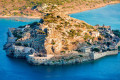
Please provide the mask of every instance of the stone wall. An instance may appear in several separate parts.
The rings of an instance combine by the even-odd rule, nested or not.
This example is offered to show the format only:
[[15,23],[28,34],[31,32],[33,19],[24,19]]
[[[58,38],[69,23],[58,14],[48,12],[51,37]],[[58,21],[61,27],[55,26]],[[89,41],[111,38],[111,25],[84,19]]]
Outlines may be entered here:
[[94,60],[101,58],[105,56],[112,55],[114,55],[118,54],[118,50],[113,50],[115,51],[109,51],[101,53],[92,53],[90,54],[90,58]]
[[54,56],[52,55],[47,55],[47,57],[37,57],[36,55],[36,57],[32,54],[33,55],[29,55],[26,57],[28,62],[35,65],[45,64],[49,63],[50,59]]
[[80,54],[79,55],[71,56],[67,55],[69,56],[63,56],[57,55],[59,56],[55,55],[57,56],[51,55],[47,55],[47,57],[36,57],[33,55],[31,55],[27,56],[27,60],[30,64],[37,65],[59,65],[72,64],[79,63],[91,60],[88,54],[88,56],[81,57]]
[[7,55],[12,57],[19,58],[26,58],[27,55],[34,54],[32,53],[36,51],[32,48],[20,46],[17,46],[13,45],[7,49],[6,50]]
[[32,54],[34,54],[32,53],[36,51],[33,49],[34,48],[20,46],[16,46],[12,47],[14,48],[14,57],[19,58],[17,57],[25,58],[27,55]]

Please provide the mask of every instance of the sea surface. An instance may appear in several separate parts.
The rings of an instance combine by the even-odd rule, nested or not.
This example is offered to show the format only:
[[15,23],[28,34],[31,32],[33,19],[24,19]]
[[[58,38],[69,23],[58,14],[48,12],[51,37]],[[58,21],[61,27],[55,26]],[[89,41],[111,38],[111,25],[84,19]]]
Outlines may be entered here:
[[109,5],[101,8],[85,11],[80,13],[70,14],[70,16],[75,18],[78,19],[82,20],[94,26],[94,25],[98,24],[102,26],[103,24],[107,26],[111,26],[113,30],[114,29],[119,29],[120,31],[120,4],[112,4],[114,5]]
[[[21,25],[23,25],[34,22],[34,21],[38,21],[40,20],[36,19],[18,18],[27,21],[25,22],[16,21],[12,18],[1,18],[0,21],[0,80],[120,80],[120,54],[118,55],[108,56],[95,61],[88,62],[80,64],[67,65],[61,66],[33,66],[27,63],[27,61],[23,59],[16,59],[8,57],[6,55],[5,51],[3,51],[3,45],[5,44],[7,37],[7,32],[9,27],[17,27]],[[120,25],[120,4],[115,4],[117,5],[111,5],[101,8],[93,10],[87,11],[81,13],[71,14],[70,16],[74,17],[75,18],[84,20],[90,24],[93,25],[97,24],[101,24],[102,25],[103,23],[107,25],[111,25],[113,29],[119,29]]]

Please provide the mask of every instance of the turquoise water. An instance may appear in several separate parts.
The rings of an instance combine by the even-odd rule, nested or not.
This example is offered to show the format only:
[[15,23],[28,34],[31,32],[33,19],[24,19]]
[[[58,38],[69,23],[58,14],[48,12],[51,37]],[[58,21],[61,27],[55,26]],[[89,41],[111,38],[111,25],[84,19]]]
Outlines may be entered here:
[[103,24],[108,25],[112,27],[112,29],[120,29],[120,4],[113,4],[115,5],[110,5],[97,9],[90,10],[86,11],[80,13],[70,14],[70,16],[75,18],[78,19],[82,20],[94,26],[94,25],[98,24],[103,25]]
[[[6,33],[8,29],[8,27],[18,27],[18,26],[27,24],[35,21],[39,21],[40,20],[32,19],[24,19],[28,22],[21,22],[13,21],[15,20],[10,18],[8,19],[0,19],[0,80],[120,80],[120,54],[118,55],[111,56],[105,57],[101,59],[95,61],[83,63],[81,64],[68,65],[62,66],[33,66],[29,64],[23,59],[15,59],[7,57],[5,52],[2,49],[4,44],[5,44],[7,37]],[[98,19],[94,18],[90,20],[89,17],[91,17],[98,14],[97,13],[98,13],[102,15],[105,15],[100,13],[107,13],[107,15],[112,15],[112,13],[106,11],[113,11],[116,13],[117,14],[120,13],[120,12],[118,9],[118,8],[120,5],[120,4],[115,4],[117,5],[113,5],[107,6],[103,8],[87,11],[87,14],[84,14],[86,12],[74,14],[72,15],[71,16],[82,19],[81,17],[80,17],[82,13],[82,17],[84,15],[83,14],[87,16],[86,19],[88,18],[88,22],[93,25],[98,23],[99,22],[103,24],[102,22],[106,21],[101,16],[101,19]],[[116,17],[117,16],[111,16],[111,19],[107,19],[107,24],[108,23],[110,23],[110,21],[114,22],[112,28],[119,28],[119,26],[115,26],[120,24],[119,20],[120,16]],[[92,16],[88,16],[89,14],[92,15]],[[115,8],[117,11],[114,11]],[[94,12],[94,15],[91,13]],[[116,24],[115,25],[115,20],[116,20]],[[85,17],[83,17],[83,19],[85,19]],[[95,15],[95,10],[96,12],[96,14]],[[119,18],[117,19],[115,18]],[[103,12],[104,11],[106,12]],[[114,20],[111,20],[112,19]],[[93,23],[90,23],[91,22]]]

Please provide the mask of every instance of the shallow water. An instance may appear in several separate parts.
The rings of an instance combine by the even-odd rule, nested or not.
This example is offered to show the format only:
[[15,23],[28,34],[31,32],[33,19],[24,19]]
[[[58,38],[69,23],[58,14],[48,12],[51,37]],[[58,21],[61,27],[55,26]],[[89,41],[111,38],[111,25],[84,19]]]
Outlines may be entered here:
[[[2,49],[4,44],[5,44],[7,36],[6,33],[8,29],[8,27],[18,27],[18,26],[27,24],[35,21],[39,21],[40,20],[27,19],[26,18],[27,22],[20,22],[14,21],[14,20],[10,18],[11,19],[0,19],[0,55],[0,80],[120,80],[120,53],[119,55],[109,56],[102,58],[98,60],[84,63],[80,64],[69,65],[61,66],[33,66],[27,63],[26,60],[22,59],[15,59],[7,57],[5,52]],[[93,12],[97,11],[95,12],[103,11],[107,11],[106,7],[109,11],[111,9],[107,7],[115,8],[118,4],[118,8],[119,7],[118,3],[117,5],[112,5],[105,7],[101,9],[98,9],[93,10]],[[78,17],[82,15],[81,14],[85,13],[84,11],[83,13],[79,13],[72,15],[70,15],[74,17],[77,16],[79,16],[76,18],[80,18]],[[92,25],[97,24],[97,22],[99,22],[98,18],[95,24],[95,22],[91,21],[89,21],[89,18],[87,22],[91,23],[89,22],[93,22]],[[88,11],[86,17],[89,13],[88,12],[92,15],[92,14],[90,11]],[[117,22],[115,22],[119,24],[115,24],[118,25],[120,24],[118,20]],[[118,28],[119,28],[119,26],[115,27]],[[94,20],[93,18],[92,20]],[[101,21],[103,20],[99,20]],[[118,12],[119,14],[119,11]],[[114,24],[113,25],[114,27]]]
[[94,25],[98,24],[103,25],[103,24],[108,25],[112,27],[112,29],[120,29],[120,4],[113,4],[115,5],[110,5],[97,9],[90,10],[86,11],[80,13],[70,14],[70,16],[75,18],[78,19],[82,20],[94,26]]

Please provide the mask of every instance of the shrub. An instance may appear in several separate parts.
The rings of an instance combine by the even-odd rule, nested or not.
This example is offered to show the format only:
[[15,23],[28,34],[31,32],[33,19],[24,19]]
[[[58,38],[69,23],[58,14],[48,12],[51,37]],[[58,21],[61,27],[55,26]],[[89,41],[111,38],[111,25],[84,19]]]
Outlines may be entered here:
[[108,49],[106,50],[111,51],[113,49]]
[[120,46],[118,46],[118,50],[120,51]]
[[31,28],[34,28],[36,24],[37,26],[38,24],[38,22],[34,22],[30,24],[29,24]]
[[99,35],[98,40],[102,40],[102,39]]
[[109,42],[106,43],[108,47],[110,45],[112,44]]
[[74,37],[76,33],[76,31],[72,29],[71,29],[69,33],[68,31],[69,37]]
[[18,35],[16,31],[13,32],[14,37],[16,37],[18,39],[22,38],[22,35]]
[[55,45],[55,40],[54,42],[53,38],[51,44],[54,45]]
[[100,50],[97,48],[95,48],[91,51],[99,52]]
[[54,27],[56,28],[54,29],[61,30],[62,25],[61,27],[61,25],[57,25],[57,27]]
[[84,40],[86,40],[90,38],[90,36],[86,33],[84,36]]
[[37,30],[37,33],[41,34],[45,34],[45,32],[41,30]]
[[79,57],[83,57],[83,55],[79,55]]
[[15,43],[15,45],[19,46],[23,45],[19,42]]
[[61,51],[60,53],[67,53],[65,51]]
[[91,45],[91,43],[87,42],[88,45]]
[[25,26],[20,26],[17,28],[25,28]]
[[119,37],[120,39],[120,31],[118,30],[113,30],[113,34]]
[[63,47],[63,49],[68,50],[68,47]]
[[24,44],[25,47],[28,47],[28,44]]

